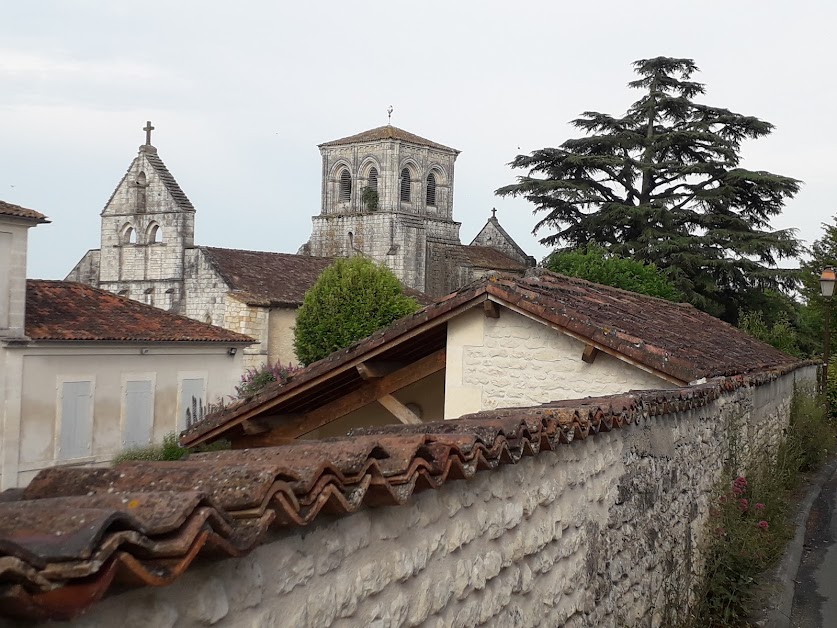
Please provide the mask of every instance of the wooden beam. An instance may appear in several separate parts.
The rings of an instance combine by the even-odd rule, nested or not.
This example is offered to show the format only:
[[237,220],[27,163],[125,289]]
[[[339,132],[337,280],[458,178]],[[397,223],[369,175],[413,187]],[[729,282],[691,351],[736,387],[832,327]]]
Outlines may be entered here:
[[392,395],[388,394],[376,399],[383,407],[397,418],[401,423],[414,425],[422,423],[422,420],[411,410]]
[[596,347],[591,344],[586,344],[582,356],[582,360],[587,363],[591,364],[594,362],[597,355],[599,351]]
[[232,441],[247,441],[247,447],[270,446],[298,438],[386,396],[445,368],[446,362],[446,351],[442,349],[418,361],[381,378],[367,381],[359,388],[302,416],[297,415],[289,421],[281,415],[264,420],[274,423],[281,420],[267,433],[236,439]]
[[483,301],[483,306],[484,312],[486,317],[491,318],[499,318],[500,314],[500,309],[498,304],[489,300]]
[[404,367],[404,363],[380,361],[369,361],[357,365],[356,369],[363,380],[379,379]]
[[246,435],[251,435],[260,434],[269,431],[270,428],[262,421],[257,419],[249,419],[241,423],[241,426]]
[[282,392],[276,396],[211,429],[206,432],[196,436],[185,435],[181,440],[182,445],[190,447],[222,437],[227,431],[251,417],[265,415],[269,410],[347,370],[355,369],[358,364],[365,362],[401,343],[445,322],[480,303],[488,299],[488,295],[481,293],[445,313],[432,318],[402,334],[335,368],[309,380],[303,384]]

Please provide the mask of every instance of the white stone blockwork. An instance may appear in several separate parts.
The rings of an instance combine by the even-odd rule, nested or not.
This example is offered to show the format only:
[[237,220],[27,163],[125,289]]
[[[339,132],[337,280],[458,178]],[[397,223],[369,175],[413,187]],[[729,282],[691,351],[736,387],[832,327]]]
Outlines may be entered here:
[[446,399],[445,418],[455,418],[468,413],[499,408],[537,405],[556,400],[615,394],[631,390],[656,389],[674,387],[665,380],[605,353],[599,353],[592,364],[582,361],[584,343],[506,308],[500,308],[500,318],[487,318],[478,307],[450,321],[448,328]]
[[666,591],[682,582],[703,563],[700,550],[711,494],[733,442],[756,446],[778,442],[787,423],[794,383],[813,385],[816,370],[809,366],[758,388],[743,387],[698,410],[644,419],[639,425],[602,433],[491,471],[482,471],[471,481],[449,481],[438,490],[417,494],[405,506],[373,508],[339,519],[323,518],[308,528],[281,530],[249,556],[194,568],[172,586],[134,591],[103,601],[84,617],[64,625],[89,628],[102,626],[145,627],[307,627],[496,626],[509,627],[550,626],[591,627],[661,626]]

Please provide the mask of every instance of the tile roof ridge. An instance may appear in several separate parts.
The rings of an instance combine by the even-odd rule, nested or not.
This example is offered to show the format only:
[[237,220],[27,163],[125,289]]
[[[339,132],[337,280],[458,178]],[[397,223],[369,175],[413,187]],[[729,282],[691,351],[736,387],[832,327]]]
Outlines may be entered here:
[[569,282],[591,287],[598,290],[603,288],[607,291],[612,291],[616,293],[621,293],[627,296],[659,302],[669,307],[675,306],[691,310],[697,310],[692,303],[671,301],[663,298],[636,292],[613,286],[598,283],[585,279],[557,273],[541,266],[537,266],[528,269],[525,273],[523,279],[539,279],[542,277],[564,280]]
[[[0,615],[22,614],[24,619],[69,618],[80,614],[121,584],[113,575],[128,562],[131,576],[123,584],[138,586],[167,584],[180,577],[201,558],[241,556],[272,538],[271,529],[313,525],[322,516],[350,516],[365,507],[404,505],[421,491],[480,476],[574,443],[612,432],[617,438],[625,427],[639,424],[647,417],[671,416],[700,409],[739,389],[767,384],[811,363],[799,362],[749,375],[720,378],[678,389],[659,389],[485,411],[450,420],[411,425],[392,425],[354,429],[348,435],[319,441],[299,441],[283,446],[192,454],[183,461],[136,461],[105,468],[58,467],[42,470],[24,490],[0,501],[0,518],[5,524],[0,537],[7,554],[13,557],[2,576],[8,593]],[[80,511],[90,516],[80,519],[71,515]],[[182,541],[173,546],[172,536]]]
[[260,254],[284,256],[303,259],[326,260],[333,260],[333,257],[308,255],[303,254],[274,251],[270,251],[251,249],[245,249],[222,247],[207,245],[200,245],[193,248],[209,250],[215,250],[229,252]]

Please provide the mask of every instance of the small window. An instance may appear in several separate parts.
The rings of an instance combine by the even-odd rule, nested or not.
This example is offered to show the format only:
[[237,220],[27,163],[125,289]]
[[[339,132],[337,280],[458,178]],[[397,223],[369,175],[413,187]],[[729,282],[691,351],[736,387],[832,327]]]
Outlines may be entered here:
[[340,176],[339,199],[340,202],[347,202],[351,200],[352,184],[351,175],[347,169],[343,169]]
[[368,182],[368,187],[372,190],[377,192],[378,184],[378,173],[377,169],[373,166],[369,171]]
[[434,173],[430,172],[428,175],[427,179],[426,204],[429,206],[436,206],[436,179]]
[[401,170],[400,185],[400,200],[403,202],[410,202],[411,198],[411,187],[410,174],[409,169],[405,168]]
[[147,185],[145,172],[141,171],[138,175],[136,183],[140,186],[145,186]]
[[158,224],[153,224],[149,229],[147,241],[151,244],[156,243],[162,242],[162,231]]
[[122,233],[121,244],[136,244],[136,234],[134,229],[129,225],[123,229]]
[[60,390],[60,416],[58,450],[58,459],[64,460],[91,456],[92,438],[93,403],[92,394],[92,381],[64,381]]

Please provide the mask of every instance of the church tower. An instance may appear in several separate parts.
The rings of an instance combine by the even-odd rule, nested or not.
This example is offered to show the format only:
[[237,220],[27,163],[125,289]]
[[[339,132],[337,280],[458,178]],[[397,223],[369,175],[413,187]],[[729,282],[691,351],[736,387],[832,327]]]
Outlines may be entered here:
[[460,245],[459,234],[460,223],[454,221],[452,215],[454,164],[459,152],[396,127],[389,125],[319,145],[322,158],[321,213],[313,218],[312,236],[304,250],[312,256],[343,257],[361,254],[388,266],[405,285],[423,292],[427,290],[432,257],[447,246]]
[[183,284],[185,251],[194,244],[195,209],[157,153],[157,149],[151,143],[151,132],[154,128],[149,121],[145,127],[146,139],[101,214],[101,244],[98,273],[98,287],[152,305],[177,312],[181,310],[184,300]]

